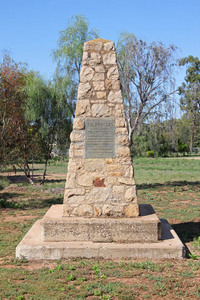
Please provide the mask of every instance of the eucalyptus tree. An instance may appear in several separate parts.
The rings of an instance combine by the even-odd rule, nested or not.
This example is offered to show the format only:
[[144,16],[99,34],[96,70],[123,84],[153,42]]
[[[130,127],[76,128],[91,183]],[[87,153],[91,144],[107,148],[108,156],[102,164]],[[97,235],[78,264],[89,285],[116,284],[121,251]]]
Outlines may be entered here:
[[29,121],[25,119],[24,114],[25,110],[26,96],[25,90],[26,80],[30,75],[24,64],[15,62],[8,54],[4,54],[3,57],[2,63],[0,63],[0,167],[10,164],[18,165],[23,171],[29,182],[33,183],[30,177],[29,159],[34,152],[36,155],[37,150],[36,133],[34,129],[30,127]]
[[117,45],[117,56],[124,99],[124,102],[126,114],[129,133],[129,143],[131,148],[133,139],[132,138],[134,133],[141,128],[142,123],[150,119],[150,116],[154,115],[154,119],[162,117],[165,113],[169,114],[171,106],[172,95],[176,92],[174,82],[173,71],[175,64],[174,53],[176,49],[174,46],[165,47],[161,42],[153,42],[149,44],[142,40],[135,37],[134,34],[126,33],[122,33],[119,38]]
[[[195,133],[199,127],[200,123],[200,61],[198,57],[194,57],[190,55],[190,56],[183,58],[179,61],[179,65],[182,66],[187,66],[185,80],[179,88],[179,93],[181,96],[180,102],[182,111],[185,111],[186,115],[190,122],[190,152],[194,151],[193,150],[194,141]],[[199,141],[199,137],[198,135],[198,139]]]
[[64,30],[60,31],[59,36],[57,43],[57,47],[52,53],[53,57],[57,64],[55,76],[55,80],[58,88],[62,94],[63,98],[65,98],[68,106],[72,114],[74,114],[78,87],[79,81],[79,76],[81,65],[83,52],[83,48],[84,42],[98,37],[97,31],[93,29],[89,30],[89,25],[85,17],[81,15],[77,15],[72,17],[67,26]]

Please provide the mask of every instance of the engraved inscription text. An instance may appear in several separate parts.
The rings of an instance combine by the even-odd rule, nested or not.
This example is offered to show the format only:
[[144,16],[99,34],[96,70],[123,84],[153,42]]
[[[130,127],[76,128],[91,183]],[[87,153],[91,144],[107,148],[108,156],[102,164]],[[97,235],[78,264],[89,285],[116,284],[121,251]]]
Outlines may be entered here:
[[115,132],[114,119],[108,118],[105,118],[101,119],[86,119],[86,130],[85,151],[85,158],[111,158],[115,156]]

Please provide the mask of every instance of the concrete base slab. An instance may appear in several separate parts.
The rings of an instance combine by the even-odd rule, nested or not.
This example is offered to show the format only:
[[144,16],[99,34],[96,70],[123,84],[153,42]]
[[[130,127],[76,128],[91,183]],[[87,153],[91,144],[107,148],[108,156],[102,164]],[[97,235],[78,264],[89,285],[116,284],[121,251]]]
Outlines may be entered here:
[[39,260],[44,259],[55,260],[65,258],[77,258],[75,257],[86,258],[123,259],[127,258],[132,259],[137,259],[141,258],[148,259],[156,259],[167,258],[180,259],[185,257],[186,250],[184,246],[173,229],[166,220],[161,220],[162,232],[161,240],[154,243],[130,243],[126,244],[118,243],[103,243],[83,242],[43,242],[41,239],[41,231],[40,226],[41,220],[38,220],[25,236],[16,249],[16,258],[24,258],[30,260]]
[[44,216],[41,222],[41,230],[42,240],[46,242],[73,242],[77,241],[82,242],[99,242],[103,243],[107,242],[126,243],[157,242],[161,234],[160,225],[160,221],[151,205],[140,205],[140,216],[131,218],[116,218],[110,217],[106,218],[97,217],[99,218],[69,217],[63,217],[63,205],[53,205]]

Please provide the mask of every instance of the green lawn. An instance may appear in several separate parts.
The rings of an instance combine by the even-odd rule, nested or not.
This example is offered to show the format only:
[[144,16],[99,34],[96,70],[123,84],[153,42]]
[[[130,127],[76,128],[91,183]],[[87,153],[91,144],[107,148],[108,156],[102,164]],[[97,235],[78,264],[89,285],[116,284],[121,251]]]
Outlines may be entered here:
[[159,158],[155,159],[149,158],[134,158],[133,163],[134,163],[135,175],[136,182],[138,185],[145,184],[168,184],[176,182],[177,185],[180,184],[190,183],[194,182],[200,185],[200,160],[194,159],[189,159],[167,158]]

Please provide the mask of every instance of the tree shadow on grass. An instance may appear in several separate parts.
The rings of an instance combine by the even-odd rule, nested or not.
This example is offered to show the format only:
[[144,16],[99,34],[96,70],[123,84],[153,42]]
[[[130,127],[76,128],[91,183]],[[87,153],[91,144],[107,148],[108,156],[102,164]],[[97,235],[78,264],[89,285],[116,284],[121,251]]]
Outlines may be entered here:
[[[7,176],[7,177],[10,183],[15,183],[13,184],[21,183],[25,183],[30,184],[29,180],[25,177],[27,176],[21,175],[11,175]],[[44,184],[53,183],[59,183],[65,181],[65,179],[61,179],[57,178],[59,179],[46,179],[44,183]],[[41,179],[41,176],[43,175],[35,175],[32,177],[31,175],[31,178],[35,184],[36,184],[40,183]]]
[[7,177],[10,183],[25,183],[30,184],[28,180],[25,175],[8,175]]
[[17,197],[18,196],[20,195],[18,193],[14,193],[4,192],[5,193],[1,193],[0,196],[0,200],[4,199],[5,200],[6,200]]
[[173,181],[171,182],[162,183],[146,184],[136,184],[137,188],[137,190],[141,190],[154,188],[165,187],[163,186],[170,187],[174,187],[178,186],[179,187],[188,185],[187,186],[189,187],[196,186],[200,188],[200,181],[193,181],[195,182],[189,181]]
[[20,194],[16,193],[13,193],[5,192],[0,194],[0,209],[10,208],[15,209],[25,210],[35,208],[47,208],[55,204],[62,204],[63,202],[63,197],[59,195],[60,196],[55,196],[51,198],[41,199],[29,199],[25,201],[18,201],[14,200],[14,198],[18,199]]
[[13,200],[9,201],[7,200],[18,197],[20,195],[17,193],[13,193],[5,192],[0,194],[0,208],[16,208],[20,205],[17,203],[18,202]]
[[54,183],[58,183],[65,182],[65,179],[46,179],[45,182],[45,184]]
[[39,200],[31,199],[27,202],[25,203],[24,208],[24,209],[35,208],[47,208],[53,206],[51,205],[62,204],[63,202],[63,197],[53,197],[51,198],[43,199]]
[[0,199],[0,208],[3,209],[9,208],[23,210],[34,209],[48,208],[56,204],[62,204],[63,202],[63,197],[52,197],[54,198],[42,199],[38,200],[34,199],[30,199],[26,202],[23,201],[19,202],[18,202],[14,200],[9,201],[6,198]]

